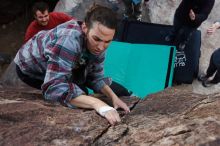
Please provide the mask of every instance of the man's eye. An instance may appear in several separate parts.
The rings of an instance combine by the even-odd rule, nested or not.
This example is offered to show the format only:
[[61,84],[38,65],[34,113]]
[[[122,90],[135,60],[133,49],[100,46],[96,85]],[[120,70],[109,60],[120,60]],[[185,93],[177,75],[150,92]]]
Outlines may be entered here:
[[93,38],[94,40],[99,42],[100,41],[102,40],[98,38]]
[[98,42],[102,40],[99,39],[93,39]]

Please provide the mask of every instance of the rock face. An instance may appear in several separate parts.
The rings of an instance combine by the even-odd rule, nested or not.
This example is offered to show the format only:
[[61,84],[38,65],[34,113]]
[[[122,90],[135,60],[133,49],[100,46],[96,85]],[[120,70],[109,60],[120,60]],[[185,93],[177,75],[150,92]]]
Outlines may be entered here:
[[[49,103],[43,100],[40,92],[35,90],[31,90],[26,88],[14,91],[12,91],[16,89],[2,89],[1,87],[0,96],[0,145],[15,145],[19,146],[30,145],[70,145],[87,145],[92,144],[110,127],[107,121],[103,118],[96,114],[93,110],[71,109],[65,107],[54,103]],[[137,98],[125,97],[123,98],[131,108],[138,102]],[[105,97],[102,97],[104,101],[108,102]]]
[[80,20],[83,20],[85,16],[87,11],[91,5],[95,3],[95,4],[99,4],[113,9],[113,10],[117,11],[118,14],[120,14],[120,18],[121,17],[124,10],[124,5],[122,1],[119,1],[120,3],[116,5],[112,3],[108,2],[108,0],[92,0],[94,1],[88,0],[59,0],[55,8],[54,7],[54,11],[59,11],[64,12],[70,15],[75,17]]
[[10,63],[11,61],[12,60],[10,55],[6,54],[0,52],[0,75],[2,71],[3,73],[4,70],[4,66]]
[[[219,111],[220,97],[219,95],[214,95],[211,97],[190,93],[186,90],[179,89],[175,88],[171,88],[163,92],[149,96],[146,100],[139,102],[132,111],[131,114],[125,116],[123,124],[121,124],[115,127],[111,127],[97,142],[97,144],[102,145],[160,145],[168,145],[166,146],[179,145],[219,145],[220,127],[219,119],[220,115]],[[120,138],[116,137],[120,131],[124,130],[123,133],[121,132]]]
[[0,10],[0,25],[3,24],[5,24],[15,20],[18,17],[16,16],[23,14],[26,9],[24,8],[27,8],[25,4],[25,1],[21,1],[11,0],[10,1],[6,0],[1,0],[0,3],[1,1]]
[[20,80],[16,72],[16,63],[15,65],[14,61],[12,61],[7,68],[1,78],[1,84],[4,86],[16,87],[27,86],[27,85]]
[[[184,145],[209,145],[216,146],[220,144],[220,94],[216,94],[211,96],[206,96],[192,93],[186,90],[175,88],[171,88],[159,93],[150,96],[144,100],[139,101],[136,97],[121,97],[128,104],[132,112],[125,116],[121,111],[122,122],[114,127],[110,126],[106,120],[98,115],[92,110],[74,109],[70,109],[54,103],[49,103],[43,100],[41,94],[37,91],[23,88],[19,90],[9,89],[1,89],[0,94],[0,145],[4,146],[11,145],[23,146],[28,145],[50,145],[59,146],[64,145],[68,146],[77,145],[136,145],[165,145],[169,146]],[[101,100],[106,100],[107,98],[102,97]]]

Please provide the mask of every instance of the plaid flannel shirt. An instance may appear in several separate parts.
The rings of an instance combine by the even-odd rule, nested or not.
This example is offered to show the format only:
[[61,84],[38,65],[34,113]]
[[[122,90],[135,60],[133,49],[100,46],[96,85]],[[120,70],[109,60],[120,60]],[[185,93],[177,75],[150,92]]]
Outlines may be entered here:
[[72,80],[74,76],[73,70],[79,67],[79,63],[82,59],[82,56],[86,55],[88,59],[86,66],[86,84],[91,88],[97,92],[99,92],[106,84],[111,85],[111,78],[104,78],[104,72],[103,68],[104,66],[105,52],[98,56],[93,55],[86,50],[84,43],[84,36],[82,32],[81,27],[76,20],[71,20],[54,28],[48,31],[41,31],[38,33],[31,39],[20,48],[14,60],[15,62],[20,68],[23,73],[33,78],[40,79],[44,81],[41,87],[45,99],[52,101],[58,101],[70,107],[73,106],[69,103],[71,99],[85,93],[76,85],[78,84],[74,84]]

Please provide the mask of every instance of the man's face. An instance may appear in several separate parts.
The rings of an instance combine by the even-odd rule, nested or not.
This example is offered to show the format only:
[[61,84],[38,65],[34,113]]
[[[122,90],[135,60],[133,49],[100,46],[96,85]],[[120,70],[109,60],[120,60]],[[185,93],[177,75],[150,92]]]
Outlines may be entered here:
[[46,26],[48,24],[49,20],[49,15],[48,10],[45,10],[42,14],[42,12],[38,10],[37,12],[36,10],[35,18],[38,24],[44,26]]
[[103,52],[105,51],[109,44],[112,40],[115,33],[115,29],[111,29],[97,22],[96,21],[90,29],[89,30],[86,26],[86,29],[83,29],[84,33],[86,34],[87,40],[87,45],[89,52],[95,55],[99,55]]

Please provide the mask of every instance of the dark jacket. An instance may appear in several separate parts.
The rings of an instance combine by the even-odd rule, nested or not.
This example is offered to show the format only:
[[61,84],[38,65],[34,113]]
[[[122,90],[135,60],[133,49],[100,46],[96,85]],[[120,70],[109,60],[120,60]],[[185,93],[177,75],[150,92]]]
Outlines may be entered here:
[[[173,19],[177,19],[182,22],[183,25],[186,25],[197,28],[198,27],[202,24],[201,23],[207,19],[214,5],[215,1],[216,0],[182,0],[182,1],[179,6],[176,10],[175,14],[175,18]],[[194,21],[191,20],[189,16],[190,9],[192,9],[194,12],[196,16]]]

